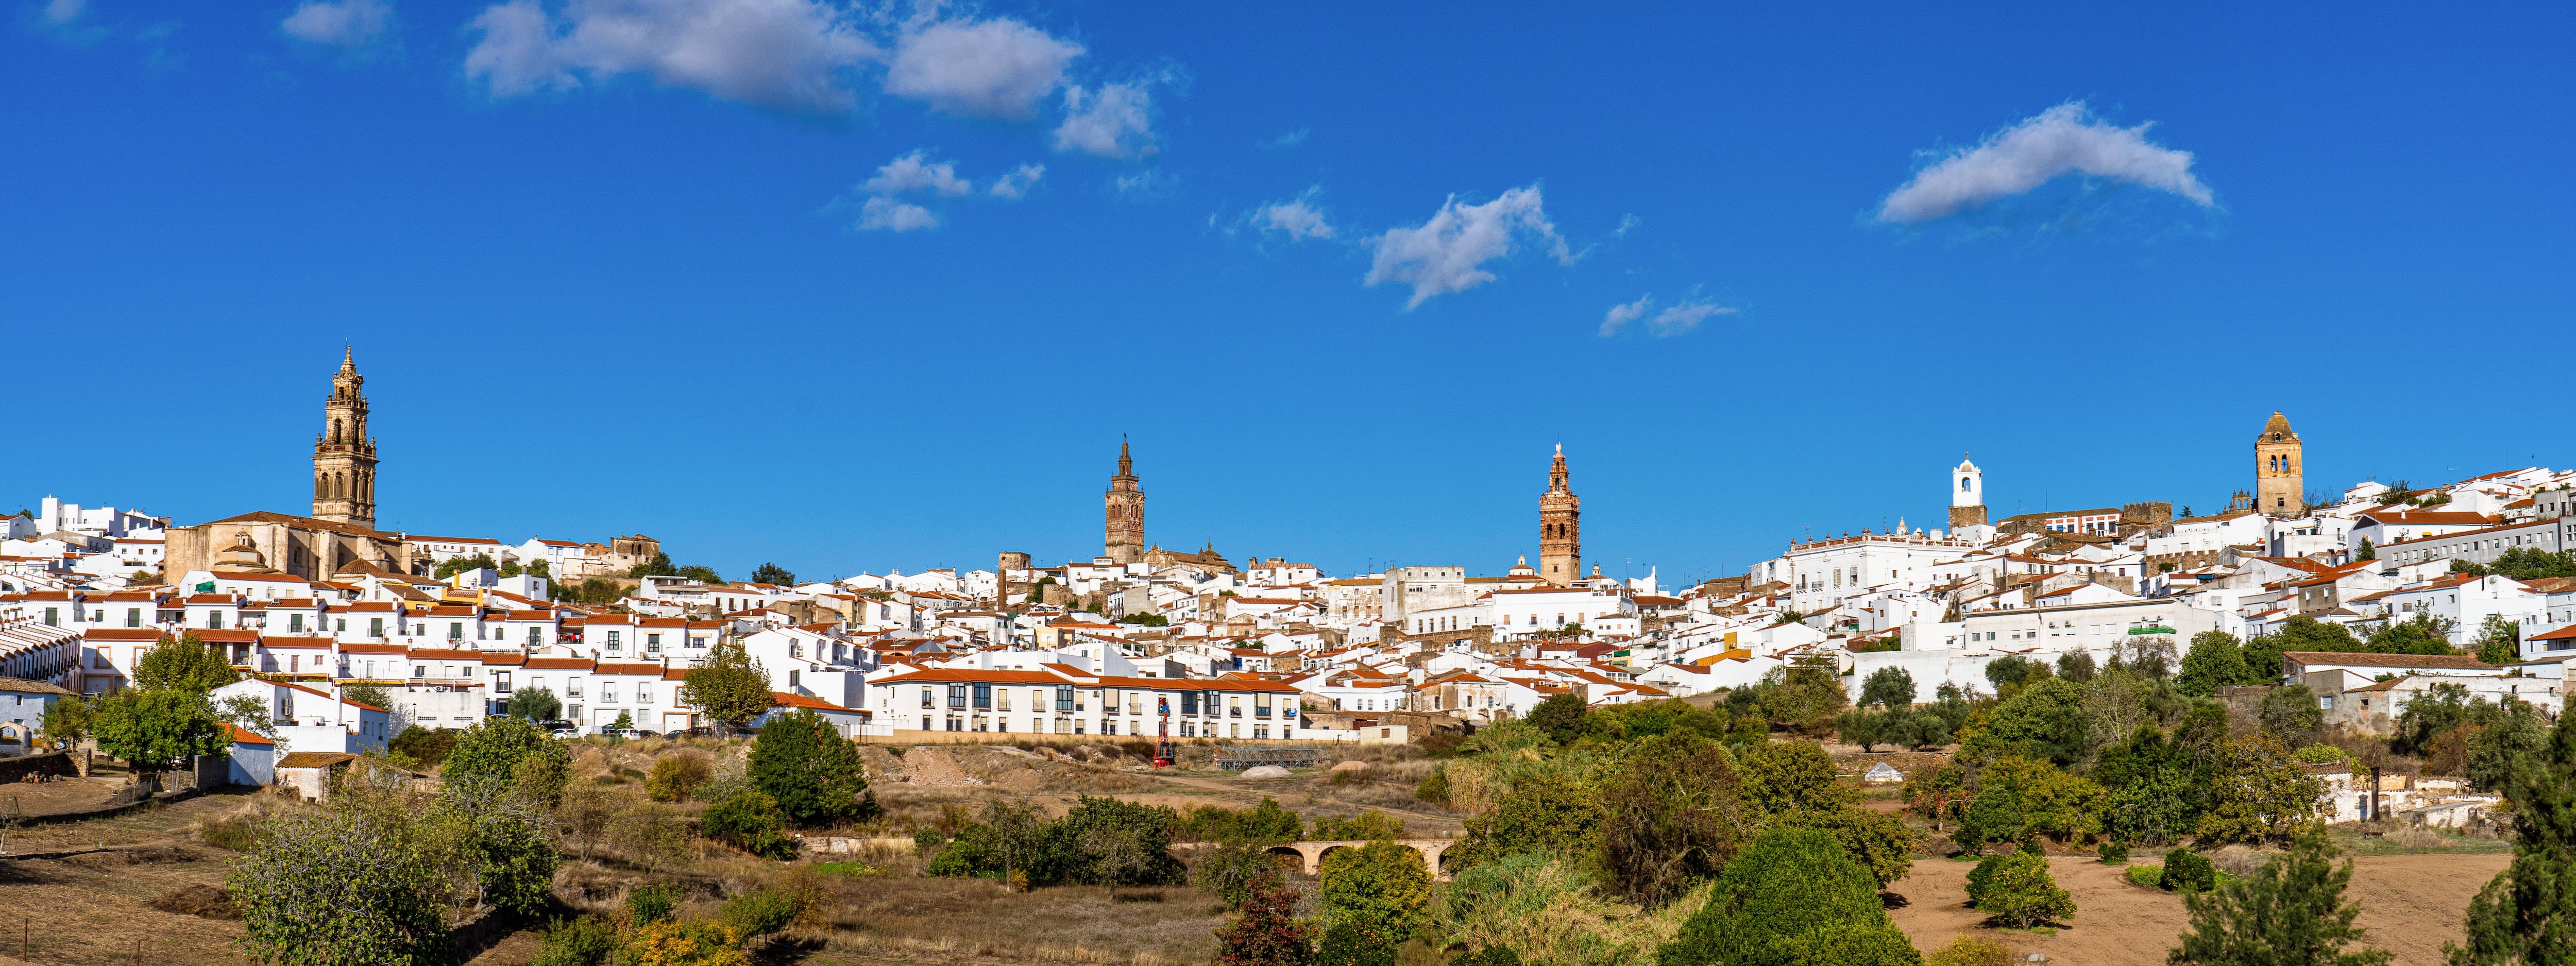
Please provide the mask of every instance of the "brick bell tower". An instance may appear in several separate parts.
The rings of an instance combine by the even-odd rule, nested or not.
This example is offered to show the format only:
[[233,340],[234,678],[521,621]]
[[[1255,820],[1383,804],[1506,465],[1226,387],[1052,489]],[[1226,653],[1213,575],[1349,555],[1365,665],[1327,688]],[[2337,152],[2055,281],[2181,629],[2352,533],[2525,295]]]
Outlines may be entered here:
[[2258,435],[2255,445],[2258,467],[2254,509],[2261,513],[2276,516],[2297,516],[2304,511],[2302,443],[2284,415],[2276,410]]
[[1541,553],[1540,577],[1551,585],[1569,586],[1580,580],[1580,499],[1570,490],[1568,469],[1561,444],[1558,444],[1550,473],[1550,486],[1540,499]]
[[1139,489],[1127,442],[1122,438],[1118,468],[1105,495],[1105,528],[1104,555],[1121,564],[1141,562],[1145,551],[1144,532],[1144,496]]
[[316,440],[314,455],[314,494],[311,517],[374,529],[376,516],[375,487],[377,467],[376,446],[368,430],[368,406],[362,392],[363,378],[356,370],[351,349],[333,379],[333,390],[325,405],[326,426]]

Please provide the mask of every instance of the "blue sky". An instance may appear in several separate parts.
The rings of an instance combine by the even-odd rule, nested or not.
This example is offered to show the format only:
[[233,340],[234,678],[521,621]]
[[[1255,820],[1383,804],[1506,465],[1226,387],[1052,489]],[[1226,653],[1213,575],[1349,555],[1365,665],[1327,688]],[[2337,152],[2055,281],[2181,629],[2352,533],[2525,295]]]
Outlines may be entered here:
[[2279,408],[2307,438],[2310,488],[2576,462],[2550,401],[2571,343],[2571,13],[2564,6],[2499,6],[2472,18],[2395,5],[1673,7],[1103,4],[853,7],[803,0],[248,3],[16,0],[0,12],[0,302],[21,441],[0,464],[0,493],[138,506],[187,521],[305,505],[310,434],[343,344],[356,345],[383,450],[382,525],[426,533],[591,539],[640,530],[732,576],[770,559],[810,576],[989,563],[1004,548],[1055,560],[1097,552],[1100,500],[1122,432],[1135,443],[1153,541],[1358,570],[1395,561],[1498,571],[1534,545],[1550,447],[1565,445],[1586,507],[1586,552],[1610,573],[1736,573],[1798,534],[1942,520],[1945,468],[1972,451],[1998,512],[2158,498],[2207,509],[2250,482],[2252,434]]

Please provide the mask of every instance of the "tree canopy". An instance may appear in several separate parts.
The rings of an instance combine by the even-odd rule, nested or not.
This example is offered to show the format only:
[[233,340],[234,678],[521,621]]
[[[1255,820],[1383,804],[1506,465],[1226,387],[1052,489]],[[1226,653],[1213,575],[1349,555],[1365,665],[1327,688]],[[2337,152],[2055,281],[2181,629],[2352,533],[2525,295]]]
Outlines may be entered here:
[[772,706],[773,701],[768,672],[748,653],[741,641],[728,639],[719,641],[699,664],[686,673],[680,691],[681,700],[728,729],[739,729]]
[[186,691],[201,695],[240,679],[241,675],[235,670],[222,650],[204,642],[193,632],[186,632],[174,640],[166,635],[135,664],[134,688],[145,691],[172,690]]

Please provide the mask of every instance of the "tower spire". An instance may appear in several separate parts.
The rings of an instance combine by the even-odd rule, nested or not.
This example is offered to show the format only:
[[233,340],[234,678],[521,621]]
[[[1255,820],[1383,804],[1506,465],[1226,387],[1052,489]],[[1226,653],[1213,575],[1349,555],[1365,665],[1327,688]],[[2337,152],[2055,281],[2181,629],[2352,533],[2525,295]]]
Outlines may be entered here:
[[1570,489],[1570,475],[1560,442],[1556,447],[1550,471],[1549,488],[1540,499],[1542,564],[1538,575],[1548,583],[1560,586],[1570,586],[1580,579],[1580,499]]

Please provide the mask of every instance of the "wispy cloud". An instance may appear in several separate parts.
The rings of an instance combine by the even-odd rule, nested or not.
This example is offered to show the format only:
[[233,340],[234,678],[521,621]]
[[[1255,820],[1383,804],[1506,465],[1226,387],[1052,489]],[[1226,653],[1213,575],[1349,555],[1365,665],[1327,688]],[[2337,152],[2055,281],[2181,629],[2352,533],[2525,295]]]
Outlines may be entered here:
[[1537,243],[1561,264],[1571,265],[1575,257],[1544,212],[1540,187],[1535,184],[1506,191],[1494,200],[1478,205],[1461,205],[1452,194],[1429,220],[1416,227],[1391,229],[1373,240],[1376,256],[1363,284],[1372,286],[1389,283],[1409,284],[1414,291],[1406,306],[1409,311],[1434,296],[1461,292],[1497,278],[1480,266],[1511,254],[1520,239]]
[[68,24],[79,18],[85,9],[87,0],[49,0],[40,10],[38,16],[47,24],[57,26]]
[[1261,231],[1282,233],[1292,241],[1311,239],[1330,240],[1336,237],[1336,230],[1329,222],[1325,213],[1315,202],[1322,189],[1316,185],[1295,198],[1262,206],[1254,211],[1249,219],[1253,226]]
[[1086,51],[1082,45],[1054,37],[1017,19],[1004,17],[984,20],[962,19],[936,22],[903,31],[888,68],[884,89],[891,95],[925,102],[937,110],[960,116],[1025,120],[1035,117],[1039,101],[1064,84],[1067,68]]
[[1066,88],[1064,102],[1066,117],[1054,132],[1053,144],[1056,151],[1084,153],[1107,158],[1138,158],[1152,154],[1156,149],[1150,123],[1151,106],[1150,79],[1105,84],[1093,89],[1077,85]]
[[[943,223],[939,213],[905,197],[957,198],[979,193],[970,180],[958,174],[954,163],[932,159],[927,149],[917,149],[881,165],[872,176],[826,206],[826,210],[844,210],[855,204],[858,216],[849,224],[852,230],[905,232],[939,227]],[[980,194],[1006,200],[1020,200],[1037,182],[1045,172],[1041,165],[1023,164],[987,185]]]
[[999,177],[989,186],[988,193],[996,197],[1013,200],[1023,198],[1044,175],[1045,169],[1043,165],[1024,163],[1014,170]]
[[1267,149],[1280,149],[1294,147],[1303,143],[1310,136],[1310,128],[1301,127],[1258,142],[1256,146]]
[[1642,296],[1633,302],[1615,305],[1608,310],[1597,334],[1605,338],[1614,336],[1634,322],[1644,318],[1646,330],[1656,338],[1665,338],[1686,334],[1697,329],[1706,319],[1714,316],[1736,314],[1740,309],[1719,306],[1699,297],[1695,292],[1657,312],[1652,294]]
[[281,27],[288,35],[304,41],[354,50],[367,47],[386,36],[392,24],[393,7],[382,0],[339,0],[333,3],[322,0],[307,0],[282,20]]
[[863,33],[849,11],[817,0],[571,0],[558,18],[537,0],[515,0],[486,8],[468,26],[482,36],[464,59],[465,74],[499,98],[601,82],[622,74],[640,74],[666,86],[698,90],[720,98],[778,110],[806,113],[846,113],[858,104],[851,68],[882,57],[880,46]]
[[2125,129],[2093,118],[2082,102],[2066,102],[1988,136],[1977,145],[1944,154],[1884,199],[1877,217],[1881,222],[1910,223],[1937,220],[1978,208],[1997,199],[2026,193],[2059,176],[2073,172],[2174,193],[2206,208],[2215,204],[2212,191],[2191,172],[2193,154],[2152,144],[2145,137],[2149,124]]

